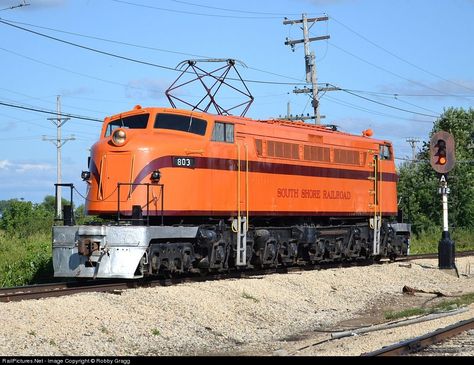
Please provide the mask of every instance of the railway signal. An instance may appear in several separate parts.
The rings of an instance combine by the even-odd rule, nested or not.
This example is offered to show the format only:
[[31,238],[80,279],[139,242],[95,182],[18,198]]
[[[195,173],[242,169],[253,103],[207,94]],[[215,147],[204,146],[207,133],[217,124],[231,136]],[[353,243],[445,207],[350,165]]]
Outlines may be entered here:
[[438,253],[439,269],[451,269],[455,268],[455,246],[454,241],[451,240],[448,229],[448,194],[451,192],[447,185],[447,179],[446,174],[453,169],[455,164],[454,141],[454,137],[449,133],[445,131],[439,131],[432,136],[430,143],[430,163],[434,170],[440,174],[441,174],[439,184],[439,192],[442,196],[443,222],[443,230],[441,239],[438,246]]
[[433,169],[437,172],[441,174],[445,174],[452,170],[455,164],[455,160],[454,137],[450,133],[443,131],[439,131],[432,136],[430,143],[430,163]]

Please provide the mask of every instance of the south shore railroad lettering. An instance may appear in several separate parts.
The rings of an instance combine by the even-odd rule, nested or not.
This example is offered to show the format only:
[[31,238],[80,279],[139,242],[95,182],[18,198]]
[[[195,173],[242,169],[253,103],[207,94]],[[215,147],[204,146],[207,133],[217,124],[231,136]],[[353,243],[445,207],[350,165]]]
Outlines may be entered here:
[[297,199],[295,198],[308,199],[314,199],[337,200],[351,200],[351,191],[335,190],[306,189],[282,188],[278,188],[276,194],[278,198],[290,198]]

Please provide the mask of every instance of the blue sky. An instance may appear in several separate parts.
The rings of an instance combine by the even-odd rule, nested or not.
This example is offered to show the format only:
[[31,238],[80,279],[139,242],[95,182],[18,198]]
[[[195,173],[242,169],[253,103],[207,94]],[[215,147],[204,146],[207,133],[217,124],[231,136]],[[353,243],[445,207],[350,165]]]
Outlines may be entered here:
[[[341,130],[359,134],[364,129],[373,128],[375,137],[393,141],[397,158],[409,158],[412,152],[407,137],[426,140],[436,116],[449,106],[469,108],[474,96],[473,56],[472,37],[474,30],[474,0],[333,0],[264,0],[259,1],[173,0],[0,0],[0,20],[7,23],[0,23],[0,103],[51,111],[56,110],[56,96],[61,95],[62,112],[97,119],[131,109],[136,103],[145,106],[170,106],[164,92],[180,74],[165,68],[142,64],[105,55],[36,34],[31,31],[101,51],[173,69],[183,60],[205,58],[234,58],[246,64],[237,68],[255,99],[246,116],[261,119],[285,115],[290,102],[291,114],[312,113],[308,96],[293,93],[294,83],[305,83],[304,46],[296,45],[294,52],[284,44],[286,38],[301,39],[302,31],[299,25],[283,25],[284,17],[299,19],[304,12],[308,17],[329,16],[329,22],[317,22],[310,30],[311,37],[329,34],[331,39],[311,43],[310,47],[315,52],[319,83],[330,83],[346,90],[326,92],[320,99],[323,123],[338,125]],[[42,139],[56,136],[56,128],[49,119],[52,115],[0,105],[0,200],[15,198],[41,202],[46,195],[53,195],[56,178],[56,146]],[[100,122],[71,118],[62,128],[63,137],[76,137],[62,147],[62,181],[75,183],[81,193],[85,192],[85,185],[80,178],[81,171],[86,169],[90,147],[99,136]],[[233,99],[224,94],[222,102]],[[75,202],[83,203],[82,199],[76,195]],[[26,2],[29,6],[15,7]]]

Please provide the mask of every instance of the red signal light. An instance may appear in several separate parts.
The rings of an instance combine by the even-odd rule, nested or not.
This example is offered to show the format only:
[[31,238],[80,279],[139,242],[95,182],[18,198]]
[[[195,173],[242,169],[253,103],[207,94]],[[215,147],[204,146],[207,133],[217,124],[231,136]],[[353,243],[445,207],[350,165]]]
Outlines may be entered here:
[[455,153],[454,137],[449,133],[445,131],[439,131],[434,134],[431,139],[430,144],[430,163],[434,170],[440,174],[444,174],[452,170],[455,164]]
[[439,139],[434,147],[438,149],[437,150],[435,153],[435,156],[438,156],[438,159],[436,163],[440,165],[445,165],[447,161],[446,154],[446,141],[443,139]]

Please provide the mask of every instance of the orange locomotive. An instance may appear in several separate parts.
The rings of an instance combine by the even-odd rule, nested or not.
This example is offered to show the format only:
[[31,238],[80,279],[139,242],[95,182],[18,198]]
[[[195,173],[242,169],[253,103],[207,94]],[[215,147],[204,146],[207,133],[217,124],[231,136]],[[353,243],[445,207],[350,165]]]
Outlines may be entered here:
[[143,108],[136,106],[133,110],[106,118],[99,141],[92,146],[88,172],[82,174],[89,184],[86,206],[88,213],[116,221],[110,224],[97,226],[78,226],[66,225],[53,228],[53,260],[56,276],[97,277],[135,277],[167,272],[182,272],[200,270],[227,270],[232,267],[246,268],[311,263],[327,260],[347,259],[405,255],[409,245],[409,225],[389,221],[397,214],[396,174],[391,142],[372,139],[368,130],[360,136],[339,132],[332,127],[280,120],[257,121],[248,118],[218,115],[168,108]]

